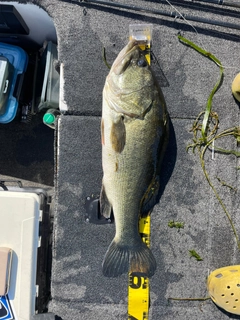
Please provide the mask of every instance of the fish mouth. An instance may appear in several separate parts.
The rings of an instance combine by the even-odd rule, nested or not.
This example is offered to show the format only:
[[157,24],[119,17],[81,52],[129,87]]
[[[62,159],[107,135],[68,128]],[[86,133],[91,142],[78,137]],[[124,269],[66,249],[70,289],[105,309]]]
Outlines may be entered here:
[[133,58],[137,59],[139,56],[139,47],[137,41],[133,40],[132,40],[121,50],[118,56],[114,62],[111,69],[116,75],[120,75],[121,74],[126,70],[130,63]]

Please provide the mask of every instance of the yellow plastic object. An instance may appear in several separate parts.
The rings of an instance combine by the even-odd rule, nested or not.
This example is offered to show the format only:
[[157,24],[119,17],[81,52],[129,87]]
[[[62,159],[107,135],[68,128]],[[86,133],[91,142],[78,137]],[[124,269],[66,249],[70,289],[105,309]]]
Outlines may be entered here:
[[220,307],[229,312],[235,314],[240,315],[240,265],[232,265],[234,266],[229,266],[221,268],[215,270],[209,275],[207,283],[208,291],[212,300]]
[[[144,274],[137,272],[129,272],[128,295],[128,320],[149,320],[149,310],[150,300],[149,293],[150,293],[149,286],[149,278]],[[139,224],[139,233],[141,234],[142,240],[149,248],[150,244],[150,215],[140,219]]]
[[236,99],[236,100],[240,102],[240,73],[238,73],[234,79],[232,83],[232,93]]

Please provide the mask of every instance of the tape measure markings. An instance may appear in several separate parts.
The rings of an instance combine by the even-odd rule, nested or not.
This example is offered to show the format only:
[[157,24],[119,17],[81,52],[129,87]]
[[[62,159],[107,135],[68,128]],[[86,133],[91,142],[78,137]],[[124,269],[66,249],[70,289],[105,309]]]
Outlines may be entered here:
[[[128,320],[148,320],[148,314],[150,301],[149,292],[150,294],[149,285],[149,279],[144,273],[138,272],[129,273],[128,294]],[[149,248],[150,242],[150,215],[145,218],[141,218],[139,222],[139,231],[143,241]]]

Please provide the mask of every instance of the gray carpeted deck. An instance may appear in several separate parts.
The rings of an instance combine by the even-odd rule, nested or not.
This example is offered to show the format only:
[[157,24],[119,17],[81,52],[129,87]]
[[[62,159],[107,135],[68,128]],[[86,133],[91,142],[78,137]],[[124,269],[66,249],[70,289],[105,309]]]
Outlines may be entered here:
[[[112,279],[103,277],[101,270],[102,259],[114,234],[114,225],[94,225],[85,221],[85,210],[84,203],[87,196],[99,195],[102,175],[101,159],[100,126],[102,91],[108,70],[102,59],[102,47],[106,48],[108,62],[112,63],[120,49],[128,42],[128,25],[134,23],[153,23],[153,49],[162,70],[156,68],[163,90],[171,119],[171,136],[162,171],[162,197],[152,212],[151,246],[158,265],[157,271],[151,280],[151,297],[150,320],[183,320],[240,319],[221,310],[210,301],[168,301],[168,297],[207,297],[206,278],[212,270],[228,265],[240,264],[240,256],[232,230],[225,214],[216,199],[203,174],[198,156],[190,151],[186,153],[186,147],[192,140],[191,129],[195,118],[205,107],[209,95],[219,76],[219,68],[211,61],[178,41],[177,35],[180,30],[183,35],[217,56],[225,67],[223,84],[213,99],[213,110],[218,113],[220,121],[219,130],[239,125],[239,107],[231,93],[231,82],[240,69],[240,31],[193,22],[198,34],[187,24],[177,19],[131,11],[114,9],[78,1],[56,0],[41,0],[33,2],[41,5],[53,19],[57,31],[58,39],[59,60],[64,64],[64,76],[65,80],[64,97],[70,112],[61,116],[57,131],[57,171],[55,179],[56,206],[52,280],[52,300],[48,309],[65,320],[127,319],[127,275]],[[239,187],[239,171],[235,170],[239,163],[233,155],[228,156],[216,153],[213,161],[210,152],[206,152],[206,167],[212,179],[229,210],[238,232],[240,231],[239,211],[239,194],[218,182],[216,176],[235,188]],[[213,20],[238,23],[240,11],[232,8],[189,1],[185,1],[186,7],[180,6],[183,1],[179,1],[178,9],[183,13]],[[137,1],[139,6],[169,11],[173,10],[163,1]],[[169,228],[167,223],[171,220],[184,222],[184,229]],[[236,143],[230,139],[216,144],[220,147],[236,148]],[[196,250],[204,260],[198,262],[188,254],[191,249]],[[136,4],[136,1],[121,1],[123,3]]]
[[[102,90],[108,70],[102,60],[102,48],[106,46],[107,58],[110,64],[127,41],[128,27],[131,23],[153,23],[153,48],[162,70],[161,82],[172,122],[169,147],[164,161],[162,183],[162,197],[152,213],[151,245],[158,264],[157,272],[151,280],[151,298],[150,319],[226,319],[233,317],[217,308],[211,301],[201,302],[188,302],[168,301],[168,297],[205,297],[207,294],[205,282],[209,272],[217,268],[239,262],[239,256],[233,234],[223,211],[218,204],[203,175],[197,155],[186,152],[186,147],[191,141],[192,135],[189,131],[196,116],[205,107],[208,96],[219,76],[219,68],[212,62],[179,42],[177,36],[178,30],[183,30],[183,34],[216,55],[226,67],[223,85],[214,98],[213,109],[218,112],[220,119],[220,130],[239,124],[239,109],[230,92],[231,82],[237,72],[240,59],[239,48],[239,31],[195,23],[198,31],[198,35],[189,27],[179,21],[149,14],[129,12],[80,3],[63,1],[41,1],[42,5],[46,8],[54,20],[57,30],[59,45],[59,59],[64,65],[65,88],[64,95],[70,113],[61,117],[58,129],[58,168],[56,180],[56,202],[55,243],[52,282],[52,301],[49,309],[64,319],[127,319],[127,275],[114,279],[103,278],[101,271],[101,264],[103,256],[114,234],[114,225],[100,226],[86,223],[84,203],[87,196],[99,194],[102,176],[100,134],[101,98]],[[215,160],[211,160],[209,152],[206,156],[206,166],[217,185],[216,175],[236,188],[239,182],[236,169],[237,163],[236,158],[216,154]],[[229,15],[234,10],[213,12],[210,6],[200,4],[202,11],[191,10],[191,3],[187,9],[178,7],[184,12],[213,19],[237,22]],[[218,184],[219,189],[226,202],[238,229],[239,202],[237,193],[232,192]],[[153,2],[138,1],[139,5],[167,10],[172,10],[167,6]],[[168,228],[168,221],[173,220],[185,222],[184,228],[179,231]],[[204,260],[199,262],[189,256],[190,249],[195,249]],[[212,32],[213,27],[221,33]],[[237,146],[231,141],[231,147]]]

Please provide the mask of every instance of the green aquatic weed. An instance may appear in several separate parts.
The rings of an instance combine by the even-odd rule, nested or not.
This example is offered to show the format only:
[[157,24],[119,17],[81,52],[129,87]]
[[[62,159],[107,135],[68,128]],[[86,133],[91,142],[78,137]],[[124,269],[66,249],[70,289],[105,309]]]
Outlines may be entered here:
[[108,69],[111,69],[111,65],[107,62],[106,55],[106,51],[105,47],[103,47],[102,52],[102,58],[104,62]]
[[237,189],[228,184],[220,178],[218,177],[215,178],[220,182],[221,185],[226,187],[236,192],[237,192]]
[[198,253],[194,250],[189,250],[190,257],[194,257],[197,261],[202,261],[203,260]]
[[168,222],[168,226],[171,228],[178,228],[176,229],[184,228],[184,223],[183,222],[173,221],[175,220],[171,220]]
[[207,143],[207,131],[209,119],[210,113],[211,115],[212,100],[214,95],[218,89],[219,89],[223,79],[223,72],[224,70],[222,65],[219,59],[217,59],[214,55],[198,46],[189,40],[183,37],[179,34],[178,37],[180,41],[191,47],[203,55],[207,57],[217,64],[219,66],[220,70],[220,76],[217,82],[211,92],[207,101],[206,110],[205,108],[204,116],[201,129],[203,142]]
[[183,298],[169,297],[168,300],[172,300],[183,301],[205,301],[211,299],[211,297],[195,298]]
[[[237,144],[239,144],[240,138],[240,127],[234,127],[230,128],[218,133],[219,126],[219,121],[218,114],[212,111],[212,100],[215,93],[219,89],[223,79],[223,67],[219,59],[218,59],[212,54],[201,48],[189,40],[185,38],[180,35],[178,35],[179,40],[183,43],[189,46],[201,54],[205,56],[210,59],[218,65],[220,69],[220,76],[209,96],[206,107],[204,111],[200,112],[193,124],[191,131],[193,132],[193,143],[187,146],[187,151],[191,148],[194,153],[197,148],[200,159],[201,166],[206,179],[207,180],[215,195],[226,215],[229,221],[235,237],[239,251],[240,249],[240,243],[238,235],[235,227],[232,221],[231,216],[226,207],[217,190],[211,180],[209,175],[206,170],[205,161],[204,157],[207,150],[211,148],[215,152],[226,154],[231,154],[237,157],[240,157],[240,153],[235,150],[227,150],[219,148],[215,146],[215,141],[218,139],[229,136],[236,139]],[[201,132],[200,138],[199,136],[199,132]]]

